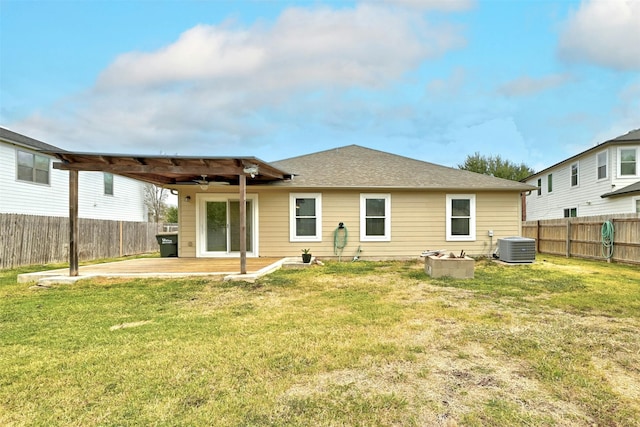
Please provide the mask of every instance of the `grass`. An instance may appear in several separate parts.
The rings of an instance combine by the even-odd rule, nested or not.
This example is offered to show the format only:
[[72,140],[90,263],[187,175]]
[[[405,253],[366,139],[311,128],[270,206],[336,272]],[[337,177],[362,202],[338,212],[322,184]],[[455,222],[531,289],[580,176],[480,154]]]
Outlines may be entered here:
[[522,426],[583,425],[631,426],[640,424],[640,272],[637,267],[554,257],[539,257],[534,265],[511,267],[478,260],[473,280],[432,279],[424,274],[423,264],[414,262],[386,262],[328,263],[308,269],[278,271],[254,283],[193,279],[169,280],[90,280],[38,290],[16,282],[16,275],[29,269],[0,271],[0,425],[45,425],[270,426],[347,425]]

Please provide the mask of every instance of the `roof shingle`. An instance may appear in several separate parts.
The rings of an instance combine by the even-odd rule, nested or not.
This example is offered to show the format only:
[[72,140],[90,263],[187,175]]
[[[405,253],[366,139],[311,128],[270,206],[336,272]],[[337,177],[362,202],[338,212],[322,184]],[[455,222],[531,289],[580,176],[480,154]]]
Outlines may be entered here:
[[0,140],[11,143],[19,145],[40,151],[64,151],[64,150],[49,144],[43,142],[9,130],[5,128],[0,127]]
[[527,191],[536,188],[526,184],[435,164],[356,145],[351,145],[273,162],[272,165],[295,175],[291,181],[274,183],[274,185],[284,185],[296,187],[322,188],[364,188],[431,189],[468,191],[478,190]]

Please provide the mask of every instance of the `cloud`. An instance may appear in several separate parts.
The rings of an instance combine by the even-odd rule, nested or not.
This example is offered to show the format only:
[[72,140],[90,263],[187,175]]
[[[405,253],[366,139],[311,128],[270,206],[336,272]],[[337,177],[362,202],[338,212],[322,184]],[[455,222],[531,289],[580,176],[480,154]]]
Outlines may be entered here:
[[498,92],[506,96],[514,97],[517,96],[527,96],[536,94],[565,84],[574,80],[573,76],[566,74],[554,74],[538,78],[534,78],[527,76],[520,77],[504,84],[498,88]]
[[593,63],[608,68],[619,70],[640,70],[640,1],[634,0],[588,0],[581,3],[577,11],[571,14],[561,31],[558,48],[558,52],[561,58],[569,61]]
[[186,31],[172,44],[154,52],[132,52],[121,55],[99,77],[97,87],[102,90],[130,86],[139,87],[156,87],[198,82],[207,82],[218,86],[237,85],[254,88],[283,90],[320,85],[378,87],[398,78],[424,60],[461,46],[464,42],[455,28],[444,26],[432,27],[420,16],[403,11],[363,4],[351,9],[332,9],[325,7],[311,9],[291,8],[284,11],[272,26],[258,24],[246,29],[227,26],[200,25]]
[[[254,148],[268,144],[297,120],[317,120],[320,127],[335,111],[346,117],[354,117],[348,110],[367,103],[363,100],[391,90],[425,62],[466,44],[460,27],[444,23],[430,24],[425,15],[405,9],[366,3],[347,8],[311,7],[286,9],[272,22],[260,21],[248,27],[228,22],[220,25],[198,25],[186,30],[172,43],[151,52],[128,52],[119,56],[98,76],[95,86],[78,95],[60,102],[45,114],[37,114],[13,125],[27,132],[48,129],[47,141],[70,150],[148,153],[167,152],[182,154],[199,154],[225,148],[235,154],[255,154]],[[321,113],[305,114],[304,105],[320,108]]]
[[625,134],[633,130],[640,129],[640,78],[637,78],[622,88],[617,97],[617,102],[614,108],[613,112],[615,119],[611,122],[607,128],[597,133],[591,141],[594,144],[602,142]]

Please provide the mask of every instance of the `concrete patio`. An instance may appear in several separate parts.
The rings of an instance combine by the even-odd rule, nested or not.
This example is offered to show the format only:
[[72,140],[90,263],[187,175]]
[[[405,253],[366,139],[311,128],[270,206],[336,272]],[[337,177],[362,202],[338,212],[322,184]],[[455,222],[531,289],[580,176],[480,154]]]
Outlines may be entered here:
[[19,283],[37,283],[41,285],[56,283],[72,283],[78,280],[97,277],[124,278],[170,278],[202,276],[223,278],[225,280],[240,280],[251,281],[261,276],[272,272],[284,266],[303,266],[299,258],[247,258],[247,274],[240,274],[240,262],[238,258],[142,258],[83,266],[79,266],[79,275],[70,277],[69,268],[22,274],[17,279]]

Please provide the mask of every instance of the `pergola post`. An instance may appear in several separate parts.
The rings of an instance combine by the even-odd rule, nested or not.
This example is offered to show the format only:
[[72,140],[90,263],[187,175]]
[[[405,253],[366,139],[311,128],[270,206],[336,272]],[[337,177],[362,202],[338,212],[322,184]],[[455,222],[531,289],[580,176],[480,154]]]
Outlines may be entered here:
[[246,263],[246,249],[247,251],[246,242],[247,233],[246,224],[246,175],[240,173],[239,178],[239,204],[240,226],[240,274],[246,274],[247,270]]
[[78,255],[79,251],[78,244],[79,229],[78,222],[78,178],[79,172],[76,170],[69,170],[69,227],[70,231],[69,240],[69,260],[70,276],[78,276]]

